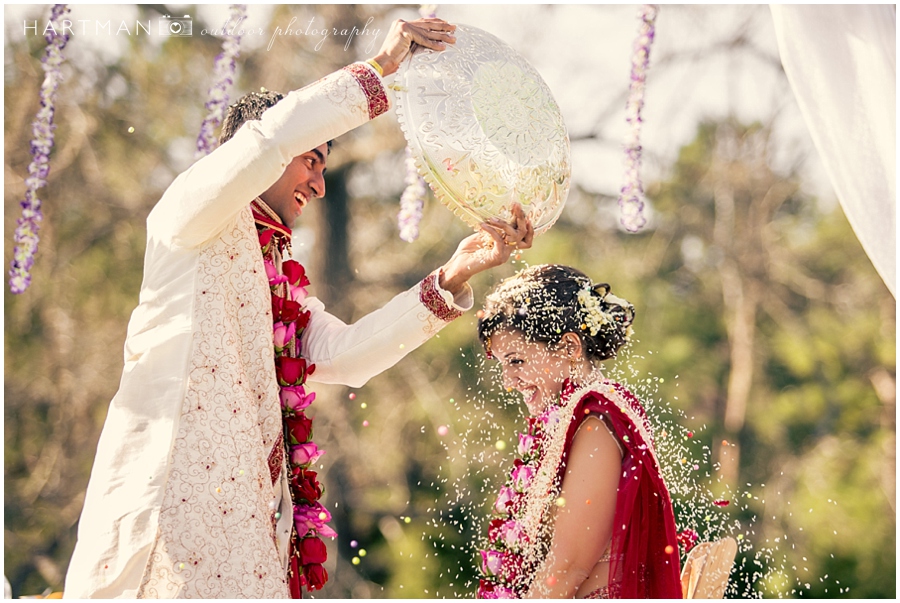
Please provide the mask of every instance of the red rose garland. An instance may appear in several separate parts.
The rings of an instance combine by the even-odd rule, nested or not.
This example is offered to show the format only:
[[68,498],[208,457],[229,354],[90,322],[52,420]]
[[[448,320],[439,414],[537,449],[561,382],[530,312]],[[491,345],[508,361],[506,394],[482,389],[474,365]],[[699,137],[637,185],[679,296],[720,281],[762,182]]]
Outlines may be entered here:
[[328,580],[328,574],[323,565],[327,558],[326,546],[319,536],[335,537],[336,533],[327,525],[332,516],[319,501],[324,490],[311,466],[325,453],[312,440],[312,420],[303,413],[315,399],[315,393],[305,391],[306,378],[314,372],[315,366],[301,357],[301,336],[309,322],[310,312],[303,307],[309,282],[302,265],[293,260],[283,261],[279,272],[275,260],[275,249],[285,237],[281,232],[260,225],[258,234],[271,293],[273,317],[273,335],[276,375],[280,390],[285,451],[288,461],[291,500],[293,504],[294,528],[291,538],[290,584],[292,597],[301,598],[300,587],[306,585],[307,591],[321,589]]

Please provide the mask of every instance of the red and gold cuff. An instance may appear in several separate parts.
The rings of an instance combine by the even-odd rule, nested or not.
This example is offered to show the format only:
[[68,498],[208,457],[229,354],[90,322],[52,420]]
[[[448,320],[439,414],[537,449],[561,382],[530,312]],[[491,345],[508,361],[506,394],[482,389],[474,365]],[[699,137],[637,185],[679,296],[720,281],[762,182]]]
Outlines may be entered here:
[[379,76],[374,72],[373,68],[363,63],[354,63],[343,68],[353,76],[366,95],[368,104],[369,118],[372,119],[388,111],[390,107],[390,103]]
[[438,272],[435,271],[424,279],[420,284],[419,299],[428,310],[438,318],[444,321],[449,322],[461,316],[463,312],[451,306],[441,293],[438,287]]

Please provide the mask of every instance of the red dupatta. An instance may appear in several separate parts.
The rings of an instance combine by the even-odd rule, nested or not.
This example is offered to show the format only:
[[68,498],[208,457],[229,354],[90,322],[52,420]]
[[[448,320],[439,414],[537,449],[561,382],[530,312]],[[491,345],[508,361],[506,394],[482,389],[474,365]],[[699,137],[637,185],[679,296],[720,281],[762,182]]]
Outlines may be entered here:
[[[576,405],[566,436],[566,441],[559,476],[564,475],[566,460],[577,429],[588,416],[595,413],[604,415],[624,450],[622,465],[623,471],[619,482],[611,543],[610,584],[611,595],[620,598],[682,598],[679,552],[672,503],[657,462],[645,412],[638,399],[620,384],[612,384],[615,393],[608,396],[596,391],[588,391]],[[563,391],[572,394],[570,386]]]

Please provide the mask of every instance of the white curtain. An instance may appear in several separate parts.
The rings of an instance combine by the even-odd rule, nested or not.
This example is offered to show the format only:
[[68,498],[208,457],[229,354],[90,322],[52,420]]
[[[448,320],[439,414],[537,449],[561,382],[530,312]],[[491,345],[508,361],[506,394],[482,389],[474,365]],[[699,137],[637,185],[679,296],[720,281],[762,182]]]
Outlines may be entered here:
[[893,5],[771,5],[782,63],[816,147],[845,213],[863,247],[892,294],[896,294],[896,9]]

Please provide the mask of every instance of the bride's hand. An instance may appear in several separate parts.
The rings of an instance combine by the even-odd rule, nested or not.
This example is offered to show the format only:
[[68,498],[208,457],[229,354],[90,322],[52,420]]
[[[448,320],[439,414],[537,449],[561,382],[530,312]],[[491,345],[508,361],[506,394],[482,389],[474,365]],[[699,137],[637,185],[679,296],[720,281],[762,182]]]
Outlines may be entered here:
[[533,226],[519,203],[512,205],[512,218],[509,223],[494,219],[481,225],[482,230],[462,240],[453,256],[442,269],[441,274],[440,286],[451,293],[457,293],[471,277],[478,273],[505,263],[514,252],[531,248],[534,236]]

